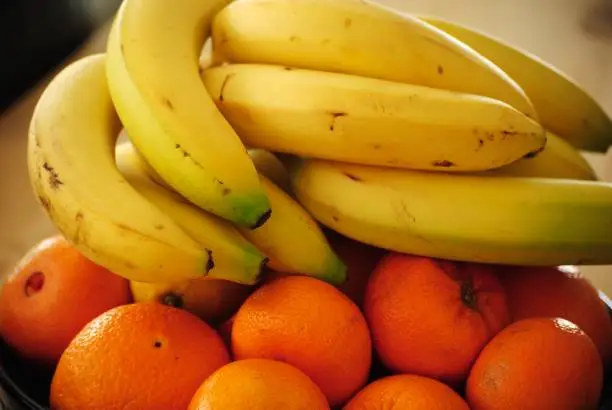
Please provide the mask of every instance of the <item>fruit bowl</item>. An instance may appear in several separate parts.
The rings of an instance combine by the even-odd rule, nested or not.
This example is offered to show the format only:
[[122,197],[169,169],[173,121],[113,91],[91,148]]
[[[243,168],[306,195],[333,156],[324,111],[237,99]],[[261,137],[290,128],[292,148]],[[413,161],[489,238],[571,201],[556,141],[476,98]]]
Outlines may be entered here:
[[0,344],[0,410],[39,410],[48,409],[47,403],[48,391],[51,378],[51,373],[36,369],[20,360],[3,341]]
[[[48,393],[52,373],[32,366],[21,359],[2,341],[0,341],[0,410],[48,410]],[[612,410],[612,376],[607,368],[599,410]],[[608,311],[612,316],[612,302],[607,296],[602,294],[601,298],[608,307]]]

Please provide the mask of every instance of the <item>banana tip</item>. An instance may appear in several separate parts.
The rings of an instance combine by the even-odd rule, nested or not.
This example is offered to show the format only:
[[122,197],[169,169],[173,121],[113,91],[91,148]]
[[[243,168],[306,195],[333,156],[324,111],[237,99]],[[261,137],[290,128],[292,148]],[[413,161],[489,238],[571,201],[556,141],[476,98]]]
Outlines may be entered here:
[[272,210],[268,208],[268,210],[264,212],[250,228],[250,229],[254,230],[261,227],[262,226],[269,220],[272,214]]
[[347,266],[339,257],[334,254],[332,260],[330,264],[330,268],[325,276],[320,278],[336,286],[341,285],[345,283],[347,279]]

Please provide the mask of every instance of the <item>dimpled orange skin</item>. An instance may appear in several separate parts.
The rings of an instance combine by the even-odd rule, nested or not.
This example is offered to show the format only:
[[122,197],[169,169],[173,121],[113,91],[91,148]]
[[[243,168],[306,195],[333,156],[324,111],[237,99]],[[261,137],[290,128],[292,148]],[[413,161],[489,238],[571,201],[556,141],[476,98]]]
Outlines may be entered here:
[[345,295],[331,285],[317,279],[303,276],[288,276],[272,280],[257,290],[249,297],[236,314],[231,332],[232,348],[235,359],[259,358],[275,359],[291,364],[305,373],[321,388],[331,406],[336,406],[345,402],[366,383],[371,363],[372,346],[366,321],[357,306]]
[[602,364],[597,349],[588,336],[575,325],[564,319],[540,318],[531,318],[514,322],[496,336],[483,350],[471,371],[467,382],[466,397],[472,410],[542,410],[546,409],[557,410],[597,409],[603,378]]
[[80,332],[62,355],[52,381],[50,399],[52,409],[122,410],[133,409],[184,410],[203,381],[216,370],[229,362],[229,354],[219,335],[204,322],[185,310],[170,307],[154,302],[144,302],[114,308],[95,319]]
[[436,380],[416,375],[395,375],[379,379],[369,384],[352,398],[343,410],[470,410],[467,404],[456,392],[446,385]]
[[329,406],[324,395],[316,384],[302,372],[296,368],[285,363],[266,359],[248,359],[233,362],[221,368],[211,375],[202,385],[192,399],[188,410],[232,409],[267,410],[329,410]]
[[390,253],[383,258],[370,278],[366,291],[364,308],[376,350],[383,363],[395,373],[410,373],[434,378],[455,385],[465,380],[472,364],[481,350],[492,337],[510,322],[505,295],[494,273],[484,265],[452,262],[395,253]]
[[569,266],[563,267],[504,267],[499,267],[500,273],[500,280],[506,291],[510,312],[514,320],[532,317],[561,317],[574,323],[590,336],[597,347],[605,366],[612,361],[612,320],[605,304],[600,298],[597,291],[589,281],[581,275],[578,268]]
[[62,236],[53,236],[38,243],[23,256],[2,287],[0,295],[0,332],[3,339],[25,358],[39,364],[53,368],[72,339],[89,321],[111,308],[131,302],[131,294],[127,280],[88,260]]

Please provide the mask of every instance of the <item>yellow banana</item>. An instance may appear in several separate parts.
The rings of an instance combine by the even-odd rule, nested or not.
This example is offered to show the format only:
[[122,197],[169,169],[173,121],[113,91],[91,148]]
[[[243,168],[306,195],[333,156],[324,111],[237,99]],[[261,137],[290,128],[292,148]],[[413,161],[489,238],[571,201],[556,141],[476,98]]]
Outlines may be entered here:
[[178,224],[192,239],[209,252],[212,268],[208,273],[207,278],[223,279],[234,282],[246,284],[253,284],[257,282],[266,258],[249,242],[245,239],[235,227],[228,222],[196,207],[177,194],[157,184],[147,175],[151,169],[135,149],[131,143],[127,142],[117,146],[116,151],[116,162],[118,168],[126,180],[142,195]]
[[213,48],[220,58],[230,62],[278,64],[294,67],[351,74],[486,96],[503,101],[536,120],[537,115],[525,93],[513,80],[495,65],[464,44],[440,30],[411,16],[402,14],[367,0],[242,0],[231,3],[216,15],[212,26]]
[[175,281],[205,276],[210,269],[211,261],[207,251],[195,242],[167,216],[133,189],[116,169],[114,158],[114,147],[120,128],[120,123],[111,101],[105,76],[105,56],[98,54],[81,59],[62,70],[46,87],[35,108],[29,129],[28,154],[29,176],[37,198],[57,228],[89,259],[126,278],[142,281]]
[[484,174],[500,176],[557,178],[583,180],[596,180],[598,179],[594,170],[586,159],[568,142],[549,132],[547,134],[547,141],[545,149],[534,157],[522,159],[506,166],[485,172]]
[[258,172],[266,177],[277,186],[286,192],[290,192],[290,182],[288,173],[280,159],[274,154],[266,150],[253,148],[248,150],[250,156]]
[[242,229],[242,234],[269,258],[268,266],[273,270],[280,272],[303,274],[319,278],[335,285],[343,283],[346,279],[346,266],[334,252],[318,224],[299,203],[262,175],[262,184],[271,202],[272,208],[272,214],[268,222],[261,227],[254,230]]
[[107,74],[112,97],[123,124],[135,146],[162,178],[180,194],[201,208],[241,226],[252,228],[262,225],[270,215],[269,202],[260,184],[255,168],[239,138],[215,106],[201,82],[198,66],[200,54],[214,15],[228,0],[184,0],[177,4],[163,0],[126,0],[122,5],[112,27],[107,49],[108,57]]
[[609,116],[594,98],[572,79],[555,67],[535,56],[489,35],[459,24],[434,17],[426,16],[423,20],[441,29],[467,44],[501,68],[521,86],[533,103],[542,125],[580,149],[603,152],[612,144],[612,121]]
[[[261,182],[271,203],[273,211],[269,220],[262,226],[256,229],[238,228],[243,236],[268,258],[267,266],[274,270],[281,272],[302,274],[316,277],[334,284],[339,284],[344,282],[346,278],[346,267],[334,252],[316,221],[306,212],[300,204],[266,177],[261,175]],[[160,180],[150,167],[143,163],[140,169],[148,173],[150,178],[167,189],[172,189]],[[184,219],[179,220],[175,212],[171,216],[175,218],[187,229],[195,222]],[[261,164],[255,155],[255,162]]]
[[365,243],[396,251],[444,259],[516,265],[583,265],[612,263],[612,183],[536,178],[506,178],[443,174],[337,163],[321,160],[306,160],[288,165],[292,176],[293,190],[300,202],[320,222],[342,234]]
[[444,171],[476,171],[496,168],[513,162],[544,147],[545,136],[540,125],[505,103],[485,97],[344,74],[298,69],[288,70],[281,66],[252,64],[232,64],[205,70],[203,80],[210,94],[220,109],[247,145],[272,151],[290,153],[303,156],[374,165]]
[[182,308],[196,315],[211,325],[217,325],[229,318],[239,307],[249,294],[252,288],[238,283],[205,277],[176,283],[147,283],[131,281],[130,286],[134,302],[155,301],[168,305]]

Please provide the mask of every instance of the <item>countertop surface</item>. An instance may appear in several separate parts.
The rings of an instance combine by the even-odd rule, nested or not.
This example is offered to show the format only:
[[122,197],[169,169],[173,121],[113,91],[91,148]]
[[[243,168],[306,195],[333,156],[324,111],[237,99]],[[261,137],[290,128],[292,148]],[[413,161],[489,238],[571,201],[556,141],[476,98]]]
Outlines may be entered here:
[[[437,15],[476,27],[530,51],[560,68],[574,78],[598,100],[608,112],[612,113],[612,10],[608,1],[540,0],[534,3],[530,0],[517,0],[513,2],[499,0],[464,0],[460,6],[452,0],[381,0],[381,2],[404,11]],[[34,105],[48,80],[55,72],[51,72],[0,117],[0,228],[0,281],[23,253],[37,241],[55,232],[53,227],[35,200],[30,187],[26,167],[26,156],[27,130]],[[583,272],[605,293],[612,295],[612,266],[604,267],[584,267]],[[83,55],[104,51],[108,24],[95,33],[68,61]],[[596,169],[600,177],[612,181],[612,150],[607,155],[599,154],[585,155]]]

